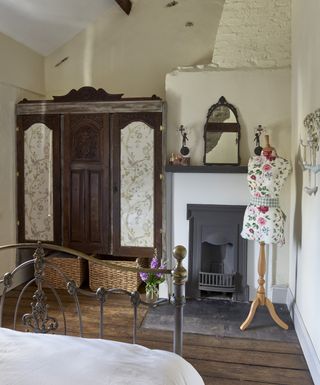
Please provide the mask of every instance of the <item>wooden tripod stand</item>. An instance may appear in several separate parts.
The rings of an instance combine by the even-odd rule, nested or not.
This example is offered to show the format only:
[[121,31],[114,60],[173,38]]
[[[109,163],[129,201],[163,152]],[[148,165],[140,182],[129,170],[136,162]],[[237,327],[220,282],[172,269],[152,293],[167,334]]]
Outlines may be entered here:
[[259,276],[258,283],[259,285],[256,296],[254,300],[251,305],[250,311],[246,319],[239,328],[243,331],[249,326],[253,319],[258,306],[266,306],[273,320],[282,328],[286,330],[288,329],[288,325],[280,319],[275,310],[274,306],[270,300],[265,296],[265,287],[264,289],[265,280],[264,278],[266,270],[265,245],[265,242],[260,242],[260,246],[258,266],[258,272]]

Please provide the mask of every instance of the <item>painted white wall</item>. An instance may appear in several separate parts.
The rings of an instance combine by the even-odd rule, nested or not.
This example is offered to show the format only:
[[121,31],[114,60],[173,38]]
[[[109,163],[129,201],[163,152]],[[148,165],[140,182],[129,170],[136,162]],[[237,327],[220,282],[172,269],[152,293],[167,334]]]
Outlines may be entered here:
[[[15,136],[16,132],[15,113],[15,106],[18,101],[26,97],[31,99],[40,96],[20,89],[14,86],[3,84],[0,81],[0,131],[1,135],[0,146],[0,232],[0,244],[16,243],[16,150],[16,141]],[[14,266],[15,260],[14,252],[4,252],[0,254],[0,275],[9,270]]]
[[[228,101],[236,106],[239,114],[241,129],[240,152],[242,164],[247,164],[249,156],[253,154],[254,142],[254,128],[259,124],[266,126],[270,134],[272,144],[277,149],[278,155],[290,159],[291,124],[290,119],[290,69],[278,69],[276,70],[251,70],[215,71],[209,70],[195,71],[175,71],[167,75],[166,82],[166,97],[168,105],[167,156],[169,157],[172,152],[177,153],[181,145],[181,135],[177,130],[182,123],[188,129],[189,135],[188,145],[191,149],[191,164],[196,165],[202,164],[204,147],[203,136],[203,130],[208,109],[212,104],[216,103],[221,95],[225,96]],[[271,286],[276,285],[288,286],[289,277],[289,250],[288,243],[282,247],[274,247],[268,262],[272,267],[268,283],[268,294],[271,298]],[[214,203],[212,193],[220,186],[220,182],[206,188],[207,179],[205,177],[200,183],[190,183],[188,187],[183,185],[178,194],[173,194],[173,206],[180,205],[179,194],[187,196],[193,185],[204,203]],[[281,208],[287,216],[286,227],[287,238],[290,238],[288,229],[290,221],[289,211],[290,203],[290,183],[286,182],[280,198]],[[218,199],[227,202],[227,197],[231,203],[239,194],[238,190],[227,186],[218,191],[223,195]],[[184,223],[185,213],[177,212],[174,221]],[[246,186],[243,198],[244,204],[248,203],[249,192]],[[188,239],[185,234],[182,240],[184,245],[188,245]],[[181,177],[174,178],[174,190],[177,183]],[[201,197],[208,192],[207,202]],[[214,180],[215,176],[210,174],[203,174]],[[230,173],[223,177],[229,179]],[[180,241],[179,237],[173,241]],[[248,261],[248,268],[252,266]],[[217,178],[222,178],[220,173]],[[185,229],[186,224],[181,227]],[[197,203],[191,201],[187,203]]]
[[[16,197],[15,190],[15,130],[15,105],[17,94],[17,90],[11,86],[4,85],[0,83],[0,130],[1,134],[0,149],[0,184],[2,187],[0,190],[0,244],[15,243],[16,239],[16,206],[15,201]],[[7,253],[0,253],[0,275],[9,270],[14,266],[14,256],[10,252],[10,257],[6,258]]]
[[[299,336],[315,385],[320,385],[320,330],[319,326],[320,312],[319,302],[320,292],[320,287],[318,283],[320,267],[319,248],[320,216],[320,195],[319,190],[316,196],[309,196],[302,190],[308,183],[307,172],[303,173],[297,163],[300,137],[304,137],[303,119],[309,113],[320,107],[320,27],[317,20],[320,13],[320,4],[318,0],[311,0],[304,2],[293,0],[292,7],[292,111],[293,134],[292,139],[292,152],[291,156],[295,166],[294,176],[291,185],[292,197],[291,216],[294,220],[290,228],[291,237],[290,250],[290,291],[296,328],[299,332]],[[320,183],[320,177],[318,174],[317,179],[318,186]],[[318,151],[318,162],[320,162],[320,155]]]
[[[150,96],[156,93],[160,98],[164,96],[165,74],[179,65],[193,65],[197,63],[211,63],[213,46],[223,6],[225,0],[201,0],[201,7],[198,0],[179,1],[175,7],[166,7],[168,0],[141,0],[134,1],[130,16],[126,15],[115,2],[113,6],[95,22],[65,45],[46,57],[45,64],[46,89],[48,96],[64,94],[73,88],[78,88],[85,85],[105,88],[108,92],[115,93],[123,92],[127,96]],[[65,57],[70,58],[58,67],[54,66]],[[193,22],[193,27],[185,27],[186,22]]]
[[203,129],[209,107],[216,102],[222,95],[237,108],[241,127],[240,152],[241,164],[247,164],[250,154],[253,154],[254,144],[254,128],[261,124],[267,128],[270,134],[272,145],[275,146],[279,155],[286,158],[290,157],[291,124],[290,119],[290,90],[291,74],[290,69],[240,70],[221,71],[209,69],[201,70],[178,70],[166,75],[166,98],[168,106],[167,156],[172,152],[177,152],[181,146],[181,136],[178,129],[182,123],[188,129],[189,135],[188,145],[191,149],[191,163],[195,165],[202,164],[204,147],[203,136]]
[[[15,161],[16,157],[16,143],[15,138],[16,130],[15,107],[16,103],[26,97],[30,99],[40,97],[40,93],[44,94],[44,66],[43,57],[21,44],[0,33],[0,50],[1,54],[0,67],[0,179],[0,244],[16,243],[16,165]],[[0,275],[14,266],[15,260],[15,255],[11,252],[0,253]]]
[[12,39],[0,32],[0,50],[1,54],[0,65],[0,82],[8,85],[12,85],[18,88],[32,91],[39,94],[45,94],[44,89],[44,57]]

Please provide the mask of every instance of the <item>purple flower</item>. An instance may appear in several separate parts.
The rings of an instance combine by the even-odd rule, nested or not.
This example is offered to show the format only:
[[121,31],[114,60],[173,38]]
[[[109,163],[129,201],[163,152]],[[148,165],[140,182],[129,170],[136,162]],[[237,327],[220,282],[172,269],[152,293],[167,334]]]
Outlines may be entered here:
[[153,257],[151,261],[150,267],[153,269],[157,269],[159,266],[159,262],[157,258],[158,257]]
[[[155,273],[151,272],[149,273],[144,272],[140,272],[140,278],[145,282],[147,286],[154,287],[155,287],[164,281],[164,277],[162,273]],[[150,268],[153,269],[163,269],[166,267],[163,265],[159,266],[159,261],[157,257],[153,257],[150,264]]]
[[145,283],[148,279],[148,273],[144,272],[140,272],[141,273],[139,273],[141,278]]
[[[156,273],[156,275],[158,278],[162,278],[162,273]],[[166,267],[164,265],[160,265],[159,268],[159,269],[163,269]]]

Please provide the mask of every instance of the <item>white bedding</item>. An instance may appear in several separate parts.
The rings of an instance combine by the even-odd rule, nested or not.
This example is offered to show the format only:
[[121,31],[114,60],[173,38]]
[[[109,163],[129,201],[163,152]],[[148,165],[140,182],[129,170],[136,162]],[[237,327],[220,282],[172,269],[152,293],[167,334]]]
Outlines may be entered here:
[[0,385],[127,385],[205,385],[197,371],[186,361],[174,353],[158,350],[152,350],[141,346],[106,340],[54,335],[35,334],[19,332],[0,327]]

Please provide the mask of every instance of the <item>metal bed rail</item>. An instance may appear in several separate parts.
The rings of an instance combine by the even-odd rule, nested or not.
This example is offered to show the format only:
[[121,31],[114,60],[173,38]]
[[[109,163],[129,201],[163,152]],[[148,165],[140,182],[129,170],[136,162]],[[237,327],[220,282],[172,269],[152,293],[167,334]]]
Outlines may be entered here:
[[31,331],[37,333],[48,333],[56,331],[59,327],[57,318],[49,315],[47,300],[45,289],[49,289],[53,293],[63,320],[63,333],[67,335],[67,324],[64,307],[58,291],[45,279],[45,269],[50,268],[56,270],[64,279],[68,293],[72,296],[76,307],[79,323],[80,336],[83,337],[83,326],[82,313],[78,295],[79,294],[98,299],[99,305],[99,338],[103,338],[104,320],[104,306],[109,294],[121,294],[129,297],[133,308],[133,329],[132,333],[133,343],[136,343],[137,335],[137,317],[139,305],[156,306],[164,301],[163,299],[151,304],[143,301],[138,291],[131,292],[117,288],[107,289],[100,287],[94,292],[79,288],[73,280],[69,279],[60,268],[51,262],[47,252],[56,251],[74,256],[102,265],[106,265],[110,268],[124,271],[154,273],[172,276],[174,290],[171,302],[174,306],[175,320],[173,342],[173,351],[182,356],[183,338],[183,308],[185,304],[185,285],[187,277],[187,272],[183,265],[183,260],[186,255],[186,249],[182,246],[176,246],[173,251],[173,256],[177,262],[173,270],[165,269],[155,269],[139,267],[126,267],[104,260],[98,259],[91,255],[72,249],[57,245],[38,242],[39,243],[27,243],[13,244],[0,246],[0,252],[11,249],[34,249],[33,258],[17,266],[10,272],[5,273],[0,282],[3,287],[0,303],[0,327],[2,326],[4,306],[7,292],[13,287],[15,276],[24,269],[33,265],[34,269],[33,277],[24,283],[17,300],[14,312],[14,329],[16,328],[18,311],[23,295],[31,285],[35,285],[30,312],[22,315],[22,323]]

